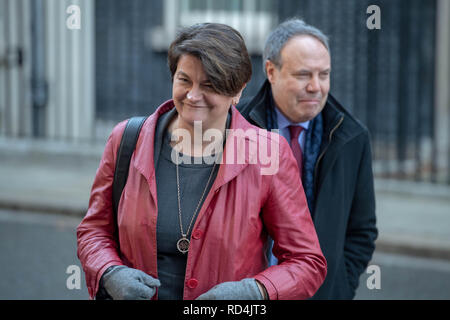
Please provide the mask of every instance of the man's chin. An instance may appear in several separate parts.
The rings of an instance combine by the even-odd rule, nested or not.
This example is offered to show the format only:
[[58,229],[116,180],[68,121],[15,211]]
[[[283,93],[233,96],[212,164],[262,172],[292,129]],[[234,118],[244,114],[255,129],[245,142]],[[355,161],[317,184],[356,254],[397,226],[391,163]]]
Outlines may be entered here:
[[[295,123],[300,123],[305,122],[311,120],[317,116],[320,112],[322,109],[320,103],[318,103],[314,105],[308,104],[306,106],[302,104],[301,103],[299,107],[302,111],[301,113],[296,115]],[[290,119],[291,121],[294,119]]]

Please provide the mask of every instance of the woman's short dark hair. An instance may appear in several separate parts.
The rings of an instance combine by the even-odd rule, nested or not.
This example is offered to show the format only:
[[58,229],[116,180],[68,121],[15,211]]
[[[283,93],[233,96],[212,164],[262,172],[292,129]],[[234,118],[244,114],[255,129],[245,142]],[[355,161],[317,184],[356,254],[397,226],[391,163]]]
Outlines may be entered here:
[[174,75],[176,71],[178,62],[181,56],[187,54],[197,57],[202,63],[205,72],[215,91],[226,96],[235,96],[251,78],[252,70],[251,61],[243,38],[239,32],[228,25],[213,23],[202,23],[183,28],[179,31],[175,40],[171,43],[168,53],[168,64],[173,81]]

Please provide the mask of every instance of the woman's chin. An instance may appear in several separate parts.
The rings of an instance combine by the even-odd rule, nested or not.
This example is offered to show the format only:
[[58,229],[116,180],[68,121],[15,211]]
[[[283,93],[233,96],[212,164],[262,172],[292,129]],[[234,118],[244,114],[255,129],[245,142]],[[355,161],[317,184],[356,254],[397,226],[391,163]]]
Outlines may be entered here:
[[204,123],[208,118],[207,114],[203,110],[203,112],[196,111],[198,112],[183,112],[181,115],[182,121],[193,126],[195,122],[199,122]]

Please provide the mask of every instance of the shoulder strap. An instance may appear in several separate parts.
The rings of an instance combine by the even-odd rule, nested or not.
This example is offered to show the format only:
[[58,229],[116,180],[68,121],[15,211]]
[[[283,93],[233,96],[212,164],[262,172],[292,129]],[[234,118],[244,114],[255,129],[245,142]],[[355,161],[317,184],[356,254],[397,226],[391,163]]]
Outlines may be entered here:
[[125,185],[127,180],[130,162],[143,124],[148,117],[131,117],[128,121],[123,133],[120,145],[117,151],[117,156],[113,184],[112,196],[115,222],[117,219],[118,205]]

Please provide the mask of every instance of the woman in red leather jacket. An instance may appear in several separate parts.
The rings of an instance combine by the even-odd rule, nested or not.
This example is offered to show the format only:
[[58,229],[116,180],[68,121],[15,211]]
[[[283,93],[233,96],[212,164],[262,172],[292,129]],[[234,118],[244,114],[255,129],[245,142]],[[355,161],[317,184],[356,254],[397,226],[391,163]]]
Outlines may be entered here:
[[[237,31],[227,25],[207,23],[182,29],[169,48],[168,61],[173,83],[172,99],[162,104],[144,123],[130,163],[128,178],[119,203],[117,218],[117,231],[112,208],[112,187],[117,151],[127,121],[119,123],[113,130],[108,140],[92,187],[88,212],[77,229],[78,255],[85,273],[90,298],[102,296],[114,299],[305,299],[311,297],[321,285],[326,275],[326,262],[320,248],[299,177],[297,163],[286,140],[277,134],[260,129],[248,123],[235,108],[244,89],[251,76],[251,63],[243,39]],[[273,252],[279,261],[278,265],[268,268],[265,252],[269,235],[274,241]]]

